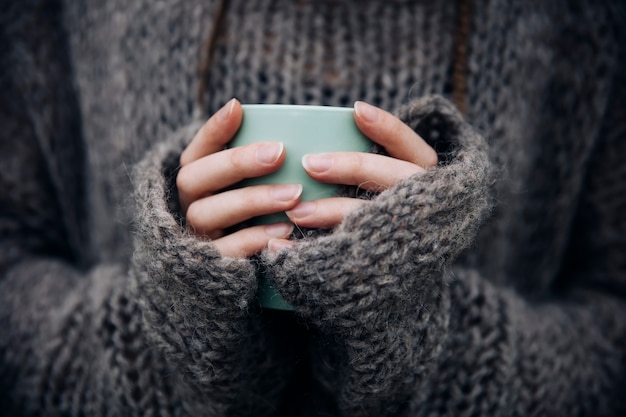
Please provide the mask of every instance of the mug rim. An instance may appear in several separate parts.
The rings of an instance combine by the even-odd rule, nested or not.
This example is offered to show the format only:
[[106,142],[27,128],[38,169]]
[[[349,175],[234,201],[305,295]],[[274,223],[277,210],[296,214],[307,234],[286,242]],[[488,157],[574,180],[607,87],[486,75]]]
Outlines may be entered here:
[[318,105],[304,105],[282,104],[256,104],[243,104],[241,105],[243,109],[255,109],[278,110],[297,110],[318,111],[341,112],[354,112],[354,107],[349,107]]

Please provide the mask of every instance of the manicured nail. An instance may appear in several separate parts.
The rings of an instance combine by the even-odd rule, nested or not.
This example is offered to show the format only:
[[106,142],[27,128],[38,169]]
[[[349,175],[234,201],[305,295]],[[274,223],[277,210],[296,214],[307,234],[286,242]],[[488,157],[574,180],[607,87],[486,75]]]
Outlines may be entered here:
[[361,101],[357,101],[354,105],[354,110],[358,117],[369,123],[373,123],[378,119],[379,113],[379,109],[367,103]]
[[326,171],[331,168],[332,164],[332,157],[327,154],[313,154],[303,156],[302,160],[302,164],[305,169],[306,170],[320,173]]
[[270,190],[270,195],[275,199],[281,201],[291,201],[297,199],[301,195],[302,191],[302,185],[298,184],[282,184],[273,186]]
[[221,122],[223,122],[227,120],[231,115],[233,111],[235,105],[236,99],[233,98],[222,107],[217,113],[217,119]]
[[271,164],[275,162],[280,157],[283,152],[284,145],[281,143],[268,143],[262,145],[257,148],[256,157],[259,162],[266,164]]
[[294,230],[294,225],[290,223],[275,223],[277,224],[272,224],[265,226],[265,233],[269,236],[275,238],[286,238]]
[[297,219],[306,217],[314,212],[316,208],[317,204],[314,202],[302,202],[292,209],[286,212],[289,218]]

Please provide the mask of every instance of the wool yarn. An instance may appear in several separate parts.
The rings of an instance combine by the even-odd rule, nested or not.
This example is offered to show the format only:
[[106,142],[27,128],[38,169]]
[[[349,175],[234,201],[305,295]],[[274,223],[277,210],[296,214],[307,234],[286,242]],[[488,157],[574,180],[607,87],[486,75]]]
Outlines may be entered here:
[[[626,171],[622,160],[626,153],[623,2],[534,1],[473,0],[467,28],[459,31],[456,1],[313,1],[267,0],[57,1],[27,0],[3,4],[0,10],[0,296],[0,410],[7,415],[320,416],[625,415],[626,362]],[[378,194],[359,196],[371,200],[332,231],[310,231],[290,250],[243,259],[221,257],[210,240],[189,231],[177,202],[176,177],[180,154],[207,117],[234,96],[242,102],[349,106],[362,99],[392,112],[435,147],[440,164]],[[296,311],[288,314],[260,309],[255,298],[258,271],[265,271]],[[452,103],[459,32],[466,34],[465,110],[462,115]],[[211,65],[201,73],[207,39],[214,33]]]

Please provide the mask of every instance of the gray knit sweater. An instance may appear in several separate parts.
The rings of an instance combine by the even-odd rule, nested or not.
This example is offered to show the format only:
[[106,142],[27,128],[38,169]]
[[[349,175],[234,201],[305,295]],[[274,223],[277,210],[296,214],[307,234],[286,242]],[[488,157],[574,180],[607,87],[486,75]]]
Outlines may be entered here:
[[[626,60],[623,2],[477,0],[458,6],[455,1],[126,0],[0,0],[0,415],[348,416],[614,416],[626,414]],[[233,96],[245,103],[287,103],[349,106],[359,98],[393,112],[426,139],[439,153],[439,165],[376,196],[332,231],[306,234],[293,249],[248,260],[222,258],[210,242],[190,234],[178,209],[175,182],[179,155],[205,118]],[[268,269],[279,292],[296,308],[292,313],[263,310],[256,303],[257,270]]]

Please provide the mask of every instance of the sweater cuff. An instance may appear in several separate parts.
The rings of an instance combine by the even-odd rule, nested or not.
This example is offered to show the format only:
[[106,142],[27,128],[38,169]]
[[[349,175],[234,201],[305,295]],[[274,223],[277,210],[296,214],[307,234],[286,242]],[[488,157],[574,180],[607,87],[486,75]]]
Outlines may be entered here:
[[[136,203],[134,220],[135,232],[135,252],[133,258],[133,271],[141,288],[153,298],[149,311],[155,308],[164,310],[159,314],[166,314],[172,318],[176,316],[183,321],[191,316],[207,317],[206,313],[217,314],[221,317],[244,314],[254,297],[256,286],[254,267],[249,261],[223,257],[211,243],[197,237],[186,228],[179,212],[175,180],[181,152],[200,127],[202,123],[193,123],[180,130],[167,140],[152,149],[133,171],[134,194]],[[161,304],[169,300],[175,304]]]
[[489,165],[486,142],[464,120],[451,103],[440,97],[429,97],[412,102],[398,111],[397,116],[422,136],[438,153],[440,160],[438,166],[400,182],[351,214],[330,235],[302,242],[294,247],[276,254],[267,254],[268,269],[275,285],[284,298],[292,304],[298,312],[313,319],[322,325],[357,326],[376,326],[372,319],[389,320],[384,311],[397,313],[421,305],[428,305],[427,299],[440,292],[443,271],[470,243],[490,207],[489,188]]

